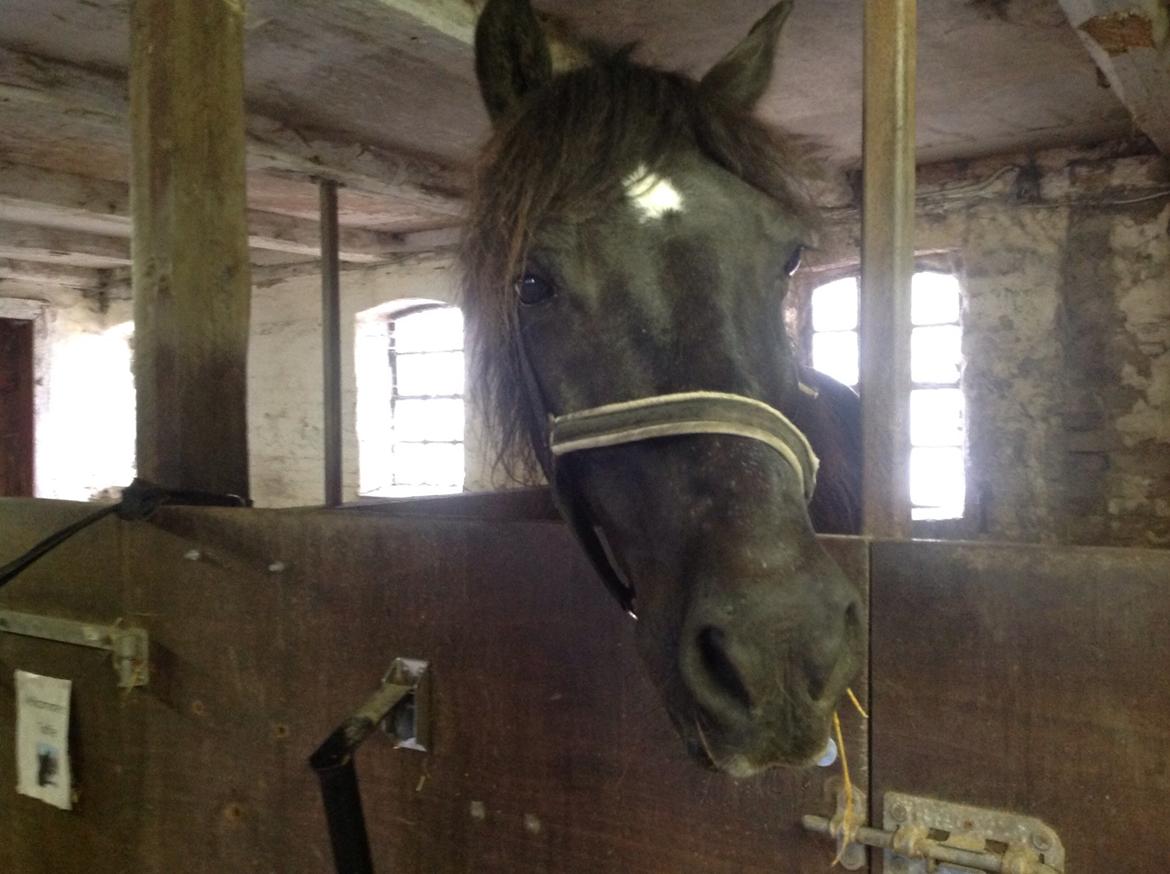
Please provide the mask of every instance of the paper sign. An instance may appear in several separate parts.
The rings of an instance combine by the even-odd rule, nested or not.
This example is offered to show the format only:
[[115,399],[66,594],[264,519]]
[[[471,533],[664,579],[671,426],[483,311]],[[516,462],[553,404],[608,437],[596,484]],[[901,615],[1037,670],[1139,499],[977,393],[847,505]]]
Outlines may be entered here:
[[36,798],[59,808],[69,810],[72,806],[72,783],[68,746],[71,681],[48,677],[17,670],[15,674],[17,702],[17,758],[18,792]]

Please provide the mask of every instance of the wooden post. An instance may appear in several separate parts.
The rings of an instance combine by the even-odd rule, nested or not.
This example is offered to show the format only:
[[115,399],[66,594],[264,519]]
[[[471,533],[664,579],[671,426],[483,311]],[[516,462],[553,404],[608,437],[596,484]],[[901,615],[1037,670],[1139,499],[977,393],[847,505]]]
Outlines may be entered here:
[[244,0],[133,0],[131,7],[131,123],[132,131],[133,289],[135,305],[135,370],[137,394],[137,475],[164,486],[247,496],[249,489],[246,416],[246,360],[249,332],[250,278],[245,195],[243,75]]
[[871,536],[889,538],[910,537],[909,465],[910,289],[914,266],[915,127],[914,92],[916,61],[916,0],[865,0],[862,282],[860,309],[860,350],[864,440],[863,532]]
[[320,203],[322,301],[324,440],[324,504],[330,508],[342,504],[342,447],[340,297],[339,238],[337,182],[323,178],[319,183]]

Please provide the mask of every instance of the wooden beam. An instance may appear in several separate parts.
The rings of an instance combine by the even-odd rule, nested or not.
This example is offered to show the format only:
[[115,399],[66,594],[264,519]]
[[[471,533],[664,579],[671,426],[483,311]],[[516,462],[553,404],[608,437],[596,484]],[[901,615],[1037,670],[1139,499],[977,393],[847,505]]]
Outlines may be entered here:
[[134,222],[135,379],[137,394],[137,470],[140,477],[167,487],[247,496],[249,492],[246,410],[246,364],[249,334],[250,286],[245,183],[244,66],[244,10],[242,0],[133,0],[131,7],[131,75],[132,198]]
[[123,228],[129,233],[129,190],[125,184],[51,171],[0,160],[0,221],[23,220],[28,213],[43,209],[61,220],[74,219],[86,229],[86,223],[99,222],[114,229]]
[[1067,17],[1115,93],[1131,113],[1136,124],[1166,155],[1170,155],[1170,13],[1164,0],[1059,0]]
[[129,268],[115,268],[99,271],[100,283],[94,291],[108,301],[130,301],[133,297],[132,291],[133,287],[132,272]]
[[472,46],[474,42],[475,28],[480,10],[484,4],[483,0],[377,0],[378,5],[410,17],[429,29],[466,46]]
[[886,538],[910,537],[909,458],[910,316],[910,289],[914,266],[915,110],[916,0],[866,0],[864,62],[862,259],[860,314],[860,381],[864,435],[863,532],[868,535]]
[[[379,5],[409,18],[428,29],[469,48],[474,46],[475,30],[479,14],[487,0],[376,0]],[[555,69],[562,70],[580,65],[588,59],[588,53],[581,41],[573,37],[558,20],[538,11],[538,17],[544,29]]]
[[[414,251],[406,251],[384,264],[372,265],[350,265],[343,267],[340,275],[344,287],[349,282],[357,283],[373,281],[390,269],[428,263],[435,263],[436,259],[452,257],[454,252],[428,247]],[[308,277],[318,278],[322,271],[318,261],[287,264],[253,267],[252,273],[254,289],[268,288],[292,280]]]
[[0,221],[0,258],[81,267],[98,268],[130,265],[130,247],[127,240],[91,233],[56,228],[31,226]]
[[[383,195],[403,205],[454,218],[462,213],[462,196],[467,184],[463,171],[432,159],[311,130],[293,127],[256,113],[247,116],[248,169],[332,178],[351,189]],[[124,79],[74,65],[0,48],[0,106],[18,113],[27,107],[47,108],[93,125],[103,126],[121,136],[129,111]]]
[[0,261],[0,280],[43,284],[83,290],[98,290],[105,282],[108,272],[101,269],[69,267],[5,259]]
[[[131,229],[128,187],[122,184],[0,161],[0,221],[83,230],[128,239]],[[320,233],[316,222],[291,216],[253,210],[249,214],[249,244],[254,249],[315,257],[320,251]],[[349,227],[340,231],[340,257],[343,262],[366,264],[382,262],[402,252],[401,234]]]
[[[321,236],[319,225],[315,222],[291,216],[252,210],[248,215],[249,241],[252,248],[315,257],[320,254]],[[339,232],[339,257],[341,261],[357,264],[372,264],[386,261],[400,251],[399,235],[388,232],[355,228],[341,228]]]

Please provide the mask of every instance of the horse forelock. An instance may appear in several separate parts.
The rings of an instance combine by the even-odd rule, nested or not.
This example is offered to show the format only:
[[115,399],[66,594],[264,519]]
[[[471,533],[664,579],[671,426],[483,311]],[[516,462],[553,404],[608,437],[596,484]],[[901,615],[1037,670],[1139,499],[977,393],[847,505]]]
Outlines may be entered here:
[[526,399],[512,285],[523,269],[534,229],[552,219],[573,221],[597,216],[623,196],[623,183],[635,168],[653,173],[666,172],[672,157],[693,149],[769,196],[807,225],[816,224],[816,214],[804,184],[812,163],[807,144],[779,134],[751,118],[713,101],[692,80],[632,63],[623,52],[559,76],[533,96],[516,112],[499,122],[476,167],[462,254],[464,304],[476,366],[471,379],[487,421],[499,441],[497,463],[514,479],[528,478],[536,460],[530,439],[541,427]]

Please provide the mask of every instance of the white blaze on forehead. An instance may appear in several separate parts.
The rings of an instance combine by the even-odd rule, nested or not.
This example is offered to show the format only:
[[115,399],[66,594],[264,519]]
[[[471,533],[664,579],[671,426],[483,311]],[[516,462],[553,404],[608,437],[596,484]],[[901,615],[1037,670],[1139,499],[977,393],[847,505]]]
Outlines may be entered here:
[[682,212],[683,197],[670,180],[656,173],[650,173],[644,165],[640,165],[635,172],[626,177],[623,181],[627,196],[641,214],[642,221],[661,218],[668,213]]

